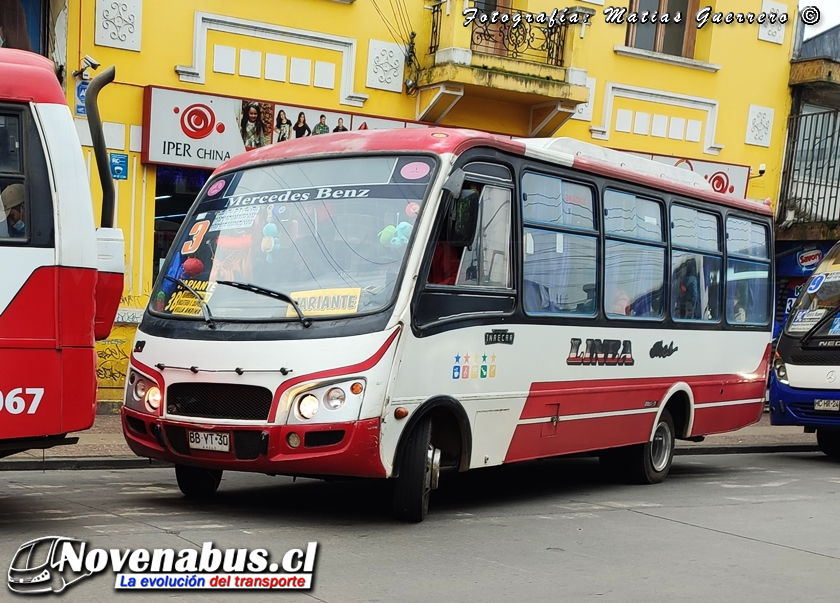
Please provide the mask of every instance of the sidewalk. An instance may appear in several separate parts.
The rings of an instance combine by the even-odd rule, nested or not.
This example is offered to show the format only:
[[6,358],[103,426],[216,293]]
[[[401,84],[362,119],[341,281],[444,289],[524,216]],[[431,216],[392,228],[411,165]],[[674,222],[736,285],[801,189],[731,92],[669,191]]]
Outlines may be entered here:
[[[100,469],[163,466],[167,464],[135,456],[127,446],[122,434],[120,415],[97,415],[93,429],[73,434],[80,439],[76,445],[61,446],[46,450],[32,450],[0,459],[0,470],[83,469]],[[709,436],[701,443],[678,441],[676,454],[720,454],[743,453],[795,452],[817,451],[815,434],[806,434],[801,427],[775,427],[770,425],[769,414],[765,413],[759,423],[728,434]]]

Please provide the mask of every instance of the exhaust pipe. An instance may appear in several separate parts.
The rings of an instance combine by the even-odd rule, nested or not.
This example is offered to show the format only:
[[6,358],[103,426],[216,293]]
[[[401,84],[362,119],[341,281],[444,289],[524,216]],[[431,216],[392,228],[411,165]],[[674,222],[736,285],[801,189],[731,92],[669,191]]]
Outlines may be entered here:
[[115,192],[110,170],[107,149],[98,106],[98,96],[101,90],[115,79],[115,67],[111,66],[91,81],[86,92],[85,105],[98,172],[103,192],[101,222],[100,227],[105,228],[114,228]]

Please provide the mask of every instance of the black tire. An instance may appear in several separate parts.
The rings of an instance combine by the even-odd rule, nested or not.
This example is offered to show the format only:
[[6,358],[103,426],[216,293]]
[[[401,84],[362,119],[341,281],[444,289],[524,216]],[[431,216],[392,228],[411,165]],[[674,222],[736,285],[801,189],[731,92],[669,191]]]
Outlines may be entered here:
[[430,493],[432,489],[433,458],[434,452],[431,442],[432,421],[430,416],[426,416],[415,426],[408,439],[399,464],[399,475],[394,486],[393,511],[395,517],[399,520],[410,522],[422,522],[428,512]]
[[648,443],[629,447],[626,459],[628,473],[628,477],[632,483],[643,484],[652,484],[661,483],[667,475],[672,464],[675,444],[675,430],[673,420],[669,411],[664,409],[658,420],[651,439]]
[[209,469],[176,464],[175,469],[176,477],[179,488],[185,497],[194,499],[205,498],[213,496],[217,490],[220,484],[222,475],[222,470]]
[[835,459],[840,459],[840,431],[827,429],[817,429],[816,433],[817,437],[817,443],[820,450],[822,452],[830,458]]

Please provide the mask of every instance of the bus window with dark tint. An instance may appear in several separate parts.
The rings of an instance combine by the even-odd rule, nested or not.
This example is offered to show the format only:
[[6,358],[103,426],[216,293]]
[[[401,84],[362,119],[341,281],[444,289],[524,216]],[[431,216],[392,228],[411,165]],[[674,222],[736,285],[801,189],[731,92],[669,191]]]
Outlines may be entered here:
[[[597,272],[597,238],[594,232],[594,195],[590,187],[551,176],[528,173],[522,177],[522,199],[524,223],[524,279],[523,300],[526,314],[565,314],[594,316],[597,310],[596,286]],[[583,229],[591,231],[589,236],[576,232]]]
[[[638,197],[631,193],[607,190],[604,195],[605,230],[607,238],[605,246],[605,278],[604,301],[606,315],[611,318],[629,317],[658,319],[664,317],[664,287],[665,251],[662,221],[662,205],[655,201]],[[631,241],[613,240],[619,238],[647,240],[654,244],[643,244]]]
[[[770,304],[768,282],[770,278],[770,269],[768,241],[768,233],[766,225],[738,218],[730,217],[726,223],[727,250],[730,257],[727,261],[726,284],[726,313],[727,321],[732,324],[763,325],[768,324]],[[742,260],[732,256],[743,256]]]
[[25,187],[21,144],[21,125],[19,115],[0,114],[0,199],[2,203],[2,212],[0,212],[0,241],[12,243],[24,243],[27,236],[26,219]]
[[722,261],[721,257],[698,251],[720,253],[719,230],[718,217],[713,214],[675,204],[671,206],[672,279],[672,315],[674,319],[717,322],[720,318],[720,292]]

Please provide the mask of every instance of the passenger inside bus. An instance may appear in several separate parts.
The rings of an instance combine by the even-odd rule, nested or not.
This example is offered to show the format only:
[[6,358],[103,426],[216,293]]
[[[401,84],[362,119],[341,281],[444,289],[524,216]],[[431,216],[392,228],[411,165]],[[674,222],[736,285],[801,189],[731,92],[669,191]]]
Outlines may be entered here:
[[6,236],[10,238],[24,237],[26,233],[25,224],[25,191],[23,183],[17,183],[4,187],[0,193],[3,206],[6,230],[7,235],[0,232],[0,236]]
[[626,291],[620,288],[615,291],[613,301],[611,313],[619,315],[629,316],[631,312],[630,298]]
[[436,246],[433,257],[429,275],[428,282],[432,284],[449,285],[455,285],[457,280],[460,265],[463,253],[463,247],[457,247],[450,244],[446,241],[440,240]]
[[[447,226],[445,223],[442,228],[434,251],[428,279],[429,284],[450,285],[456,285],[464,251],[464,247],[450,244],[447,239]],[[481,192],[481,186],[470,182],[463,188]]]

